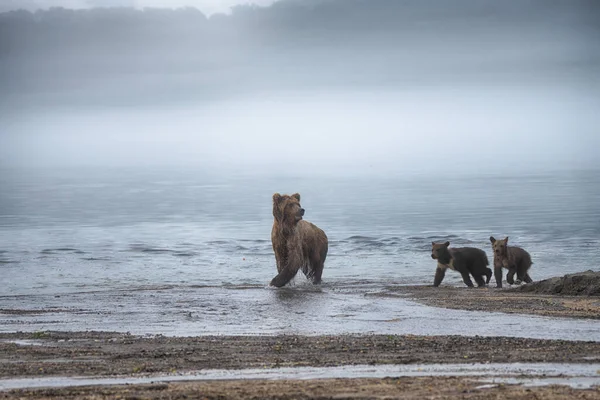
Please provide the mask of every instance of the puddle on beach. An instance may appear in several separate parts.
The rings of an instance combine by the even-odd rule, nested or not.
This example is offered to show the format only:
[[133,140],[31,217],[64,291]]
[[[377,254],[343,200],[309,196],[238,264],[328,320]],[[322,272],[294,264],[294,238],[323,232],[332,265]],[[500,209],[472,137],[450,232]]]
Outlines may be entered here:
[[9,340],[0,340],[0,343],[10,343],[15,344],[21,346],[44,346],[45,344],[43,341],[39,340],[18,339],[11,339]]
[[187,381],[248,379],[302,379],[358,378],[410,377],[425,376],[466,376],[475,378],[483,383],[521,383],[529,385],[561,384],[579,388],[600,386],[600,376],[597,372],[600,368],[600,364],[517,363],[511,364],[500,363],[496,364],[428,364],[406,365],[364,365],[333,367],[293,367],[266,369],[216,370],[195,371],[186,373],[135,377],[109,377],[101,378],[79,377],[53,377],[8,379],[0,380],[0,390],[31,388],[100,385],[113,385]]

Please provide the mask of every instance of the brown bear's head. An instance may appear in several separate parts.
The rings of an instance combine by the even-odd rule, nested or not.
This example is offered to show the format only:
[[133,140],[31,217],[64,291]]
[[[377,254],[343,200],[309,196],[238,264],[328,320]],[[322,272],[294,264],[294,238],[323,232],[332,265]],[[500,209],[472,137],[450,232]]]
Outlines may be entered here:
[[305,211],[300,204],[300,195],[296,193],[292,195],[281,195],[278,193],[273,194],[273,217],[279,222],[283,223],[294,224],[302,220]]
[[433,242],[432,243],[432,252],[431,257],[434,259],[440,260],[442,262],[447,262],[450,258],[450,254],[448,248],[450,244],[449,240],[447,242],[440,244]]
[[507,253],[508,237],[502,240],[496,240],[492,235],[490,238],[490,242],[492,243],[492,247],[494,255],[494,256],[501,257],[505,257]]

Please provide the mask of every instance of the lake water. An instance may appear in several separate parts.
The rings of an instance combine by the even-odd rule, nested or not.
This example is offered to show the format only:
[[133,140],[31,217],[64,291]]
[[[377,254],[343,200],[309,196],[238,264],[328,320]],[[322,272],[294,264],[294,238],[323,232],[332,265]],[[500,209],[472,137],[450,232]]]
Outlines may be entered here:
[[[247,334],[377,332],[494,334],[600,340],[600,323],[589,321],[566,321],[537,317],[523,317],[428,308],[402,298],[368,295],[385,292],[386,287],[405,284],[431,284],[436,264],[430,257],[431,241],[451,240],[452,244],[484,248],[492,261],[489,236],[510,237],[510,241],[530,251],[534,262],[530,274],[534,280],[600,268],[600,175],[598,171],[508,176],[493,175],[442,177],[433,176],[328,178],[321,176],[288,177],[258,176],[248,173],[224,176],[174,168],[161,170],[99,169],[32,171],[0,169],[0,331],[55,329],[66,330],[96,329],[169,334]],[[298,274],[291,288],[276,290],[266,286],[277,271],[270,241],[272,193],[301,193],[306,219],[320,226],[329,236],[330,245],[321,287],[314,287]],[[458,273],[448,272],[443,284],[464,286]],[[466,326],[456,326],[458,321],[473,320]],[[14,313],[10,309],[45,312]]]

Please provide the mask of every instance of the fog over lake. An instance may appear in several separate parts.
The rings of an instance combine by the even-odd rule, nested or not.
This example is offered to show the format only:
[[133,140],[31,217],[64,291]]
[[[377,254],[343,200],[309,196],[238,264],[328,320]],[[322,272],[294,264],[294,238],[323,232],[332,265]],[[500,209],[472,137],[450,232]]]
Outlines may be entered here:
[[[528,171],[599,168],[593,149],[599,145],[599,46],[598,6],[591,1],[504,2],[461,0],[446,4],[428,1],[290,1],[277,2],[270,7],[238,6],[227,14],[206,15],[196,8],[88,8],[6,12],[0,15],[2,75],[0,100],[2,124],[0,159],[4,166],[167,165],[208,168],[212,172],[231,169],[288,169],[293,172],[348,173],[466,172],[492,170]],[[126,1],[114,5],[137,5]]]

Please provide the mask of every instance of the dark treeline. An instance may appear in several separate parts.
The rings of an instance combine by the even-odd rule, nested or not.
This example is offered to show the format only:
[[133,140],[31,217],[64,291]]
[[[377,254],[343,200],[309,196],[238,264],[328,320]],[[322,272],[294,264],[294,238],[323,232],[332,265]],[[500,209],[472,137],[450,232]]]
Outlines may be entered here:
[[[586,71],[598,67],[600,50],[600,7],[596,0],[459,0],[444,2],[429,0],[284,0],[270,7],[238,6],[228,15],[219,14],[208,17],[195,8],[167,9],[99,8],[80,10],[56,8],[31,12],[20,10],[0,14],[0,89],[5,95],[43,92],[70,93],[88,91],[101,97],[124,89],[158,91],[179,96],[190,89],[196,92],[224,92],[252,87],[326,85],[394,85],[400,83],[442,81],[447,78],[474,79],[478,76],[513,74],[537,75],[545,71]],[[156,75],[164,76],[159,83]]]
[[500,2],[492,0],[457,0],[450,2],[440,2],[436,0],[283,0],[270,7],[240,6],[234,7],[231,15],[216,14],[209,18],[195,8],[166,9],[100,8],[77,10],[54,8],[32,12],[23,10],[0,13],[0,49],[2,56],[26,53],[30,51],[78,51],[80,46],[124,47],[142,44],[168,47],[174,44],[184,43],[192,48],[196,46],[216,44],[223,40],[246,39],[253,44],[277,44],[287,47],[303,43],[317,44],[346,42],[354,36],[362,37],[366,32],[375,35],[381,40],[387,38],[409,42],[420,39],[410,35],[417,32],[422,36],[436,36],[441,43],[448,38],[440,35],[469,34],[488,31],[511,34],[513,29],[528,29],[577,30],[583,33],[597,33],[600,28],[598,21],[600,7],[595,0],[533,0],[527,1],[511,0]]

